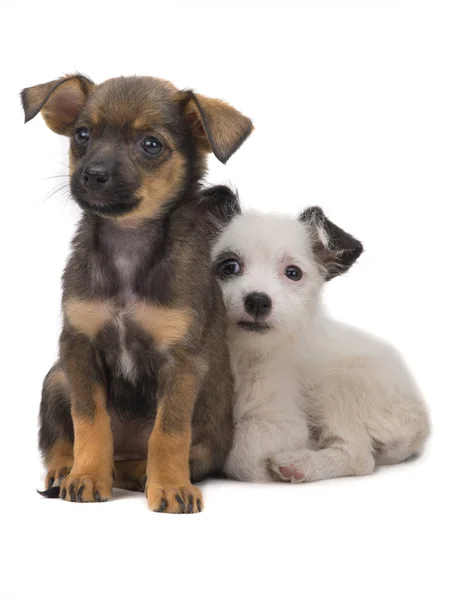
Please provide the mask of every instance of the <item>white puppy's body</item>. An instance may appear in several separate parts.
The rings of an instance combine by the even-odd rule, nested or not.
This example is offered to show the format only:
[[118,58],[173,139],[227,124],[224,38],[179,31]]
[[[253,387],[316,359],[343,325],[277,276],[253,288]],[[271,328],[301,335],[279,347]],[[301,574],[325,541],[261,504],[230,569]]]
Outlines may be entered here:
[[[249,353],[245,345],[236,340],[231,345],[231,364],[235,378],[236,394],[236,401],[234,410],[235,432],[234,444],[227,462],[226,471],[229,476],[246,481],[273,481],[273,474],[267,460],[281,452],[293,452],[299,449],[308,447],[309,436],[304,403],[300,383],[300,375],[296,362],[286,346],[274,354],[252,348]],[[243,335],[258,335],[253,333],[247,333]]]
[[[225,469],[230,477],[248,481],[267,481],[279,479],[298,482],[350,475],[364,475],[372,472],[376,464],[390,464],[402,461],[420,452],[429,433],[428,417],[418,390],[398,353],[386,343],[351,327],[334,322],[326,315],[321,303],[321,288],[325,280],[347,270],[362,251],[361,244],[327,220],[320,209],[309,209],[298,222],[289,218],[251,214],[236,217],[223,232],[214,249],[214,257],[228,312],[231,360],[236,382],[235,441]],[[238,273],[228,274],[232,261],[238,265]],[[291,273],[301,274],[298,280],[290,280]],[[260,306],[254,309],[254,297]]]

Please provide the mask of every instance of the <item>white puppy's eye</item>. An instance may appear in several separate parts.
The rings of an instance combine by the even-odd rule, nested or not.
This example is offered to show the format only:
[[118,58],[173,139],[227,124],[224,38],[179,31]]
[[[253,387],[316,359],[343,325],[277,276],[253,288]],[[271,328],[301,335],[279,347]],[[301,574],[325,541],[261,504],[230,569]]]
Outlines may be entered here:
[[221,262],[217,267],[217,273],[220,278],[227,278],[239,274],[241,270],[241,266],[238,260],[234,259],[228,259]]
[[298,267],[294,265],[290,265],[285,268],[285,269],[284,273],[286,277],[294,281],[298,281],[302,278],[303,274],[301,269]]

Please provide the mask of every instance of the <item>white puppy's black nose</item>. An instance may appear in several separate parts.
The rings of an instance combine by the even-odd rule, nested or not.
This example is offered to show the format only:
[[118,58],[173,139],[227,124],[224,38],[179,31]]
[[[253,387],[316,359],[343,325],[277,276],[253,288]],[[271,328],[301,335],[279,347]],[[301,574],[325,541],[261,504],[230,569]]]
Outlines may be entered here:
[[271,311],[272,303],[270,297],[264,293],[252,292],[245,297],[244,302],[244,306],[247,313],[252,316],[256,318],[263,318],[267,316]]

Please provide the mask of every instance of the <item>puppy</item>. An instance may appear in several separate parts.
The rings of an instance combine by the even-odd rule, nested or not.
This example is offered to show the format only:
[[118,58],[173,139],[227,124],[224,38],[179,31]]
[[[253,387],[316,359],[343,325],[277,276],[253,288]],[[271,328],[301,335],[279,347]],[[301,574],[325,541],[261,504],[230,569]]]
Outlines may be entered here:
[[150,509],[162,512],[190,513],[202,510],[201,491],[190,483],[222,469],[232,441],[233,385],[225,337],[226,321],[220,291],[210,271],[211,216],[217,208],[217,196],[200,192],[200,180],[205,172],[208,151],[225,163],[252,131],[251,121],[226,103],[175,88],[171,83],[150,77],[121,77],[96,85],[85,76],[73,75],[23,90],[22,98],[26,122],[41,112],[50,130],[70,137],[70,178],[72,195],[83,211],[63,278],[63,325],[60,341],[60,358],[45,378],[41,402],[39,443],[47,469],[46,494],[74,502],[102,501],[111,497],[115,462],[116,486],[140,488],[147,477],[146,493]]
[[348,326],[333,321],[326,315],[321,300],[321,289],[326,282],[347,271],[362,253],[362,244],[327,219],[320,207],[305,210],[298,220],[280,216],[253,214],[237,215],[223,231],[213,248],[214,270],[222,290],[228,315],[228,335],[236,387],[234,418],[236,429],[234,444],[226,465],[227,474],[236,479],[261,482],[280,479],[291,482],[303,482],[350,475],[365,475],[371,473],[375,466],[396,463],[420,453],[429,434],[429,423],[425,407],[416,386],[397,352],[384,342]]

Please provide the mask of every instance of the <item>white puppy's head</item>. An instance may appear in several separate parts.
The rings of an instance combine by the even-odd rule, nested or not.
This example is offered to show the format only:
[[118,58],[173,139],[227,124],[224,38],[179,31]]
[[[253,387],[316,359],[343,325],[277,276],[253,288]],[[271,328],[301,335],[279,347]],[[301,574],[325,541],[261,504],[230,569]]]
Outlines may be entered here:
[[289,217],[251,213],[236,216],[224,229],[214,245],[212,256],[216,275],[221,287],[227,311],[230,328],[253,338],[261,334],[273,336],[277,333],[283,335],[297,332],[298,328],[315,313],[321,288],[324,282],[347,271],[364,250],[361,243],[327,219],[320,207],[306,209],[297,220]]

